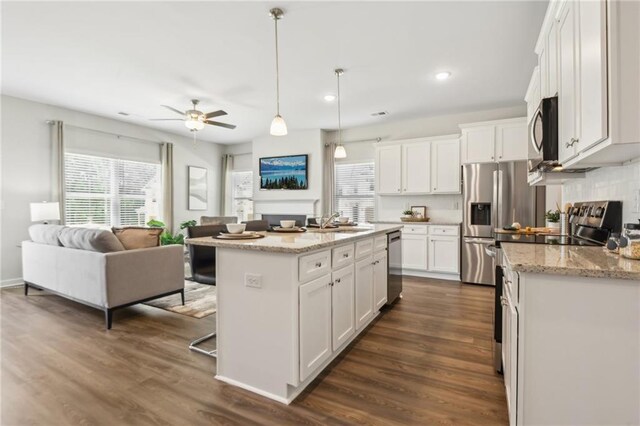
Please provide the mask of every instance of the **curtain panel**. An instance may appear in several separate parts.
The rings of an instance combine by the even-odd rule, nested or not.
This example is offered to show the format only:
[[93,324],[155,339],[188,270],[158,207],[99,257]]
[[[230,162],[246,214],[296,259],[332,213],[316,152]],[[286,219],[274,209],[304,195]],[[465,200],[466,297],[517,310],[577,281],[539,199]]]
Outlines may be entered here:
[[65,136],[65,130],[63,121],[53,121],[51,124],[51,141],[52,163],[51,172],[51,200],[59,202],[60,212],[60,224],[65,224],[65,172],[64,168]]
[[220,213],[222,216],[229,215],[232,207],[231,204],[232,193],[231,195],[232,183],[232,178],[231,174],[234,166],[234,156],[226,153],[222,158],[221,194],[220,199]]
[[320,213],[328,213],[329,215],[333,213],[335,208],[334,204],[335,176],[335,158],[334,156],[336,145],[335,143],[326,143],[324,151],[324,164],[323,183],[322,204],[324,212]]
[[174,186],[173,155],[173,143],[164,143],[160,146],[161,154],[161,163],[162,181],[161,185],[162,197],[162,219],[166,226],[169,232],[173,233],[174,223],[173,225],[174,215]]

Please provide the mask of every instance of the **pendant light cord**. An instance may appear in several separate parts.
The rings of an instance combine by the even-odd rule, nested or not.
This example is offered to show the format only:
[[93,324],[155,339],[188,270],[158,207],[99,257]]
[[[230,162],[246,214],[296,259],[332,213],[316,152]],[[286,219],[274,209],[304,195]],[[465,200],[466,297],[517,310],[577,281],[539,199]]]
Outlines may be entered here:
[[279,56],[278,33],[278,24],[279,16],[274,16],[275,26],[275,41],[276,63],[276,88],[277,94],[276,92],[277,98],[277,115],[280,116],[279,109],[280,102],[279,95]]
[[341,133],[341,103],[340,82],[340,77],[341,71],[336,71],[337,78],[337,82],[338,104],[338,126],[339,124],[338,133],[338,144],[340,145],[342,144]]

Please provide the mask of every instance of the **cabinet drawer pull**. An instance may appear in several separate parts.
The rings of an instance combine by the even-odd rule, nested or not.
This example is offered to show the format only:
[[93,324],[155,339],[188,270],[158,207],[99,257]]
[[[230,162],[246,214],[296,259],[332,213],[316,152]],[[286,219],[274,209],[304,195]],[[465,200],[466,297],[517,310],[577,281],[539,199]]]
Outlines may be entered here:
[[335,280],[335,283],[340,283],[341,281],[341,279],[339,278]]
[[315,265],[316,268],[318,268],[322,267],[322,263],[320,262],[316,262]]
[[348,258],[349,256],[349,254],[348,253],[344,253],[343,256],[343,258]]

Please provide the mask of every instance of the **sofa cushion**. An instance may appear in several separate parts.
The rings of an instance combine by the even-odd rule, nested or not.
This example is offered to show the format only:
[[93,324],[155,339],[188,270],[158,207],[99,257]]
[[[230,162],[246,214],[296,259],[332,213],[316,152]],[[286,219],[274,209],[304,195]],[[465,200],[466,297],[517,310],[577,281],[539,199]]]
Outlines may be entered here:
[[116,236],[108,230],[101,229],[79,228],[68,227],[62,230],[59,237],[60,241],[64,247],[106,253],[113,252],[124,251],[125,249]]
[[160,245],[160,235],[164,232],[164,228],[134,227],[127,227],[117,228],[112,228],[113,232],[117,238],[122,244],[126,250],[156,247]]
[[59,239],[60,232],[67,227],[62,225],[40,224],[34,224],[29,227],[29,234],[32,241],[38,243],[57,246],[61,246],[62,245]]

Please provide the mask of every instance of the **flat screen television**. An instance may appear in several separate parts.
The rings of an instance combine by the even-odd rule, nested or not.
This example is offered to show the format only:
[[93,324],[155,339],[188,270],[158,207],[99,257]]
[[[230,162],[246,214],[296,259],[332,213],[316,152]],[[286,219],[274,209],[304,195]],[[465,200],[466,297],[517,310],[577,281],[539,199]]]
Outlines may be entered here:
[[308,161],[308,155],[289,155],[291,156],[265,157],[259,159],[260,185],[260,190],[304,190],[308,189],[308,171],[307,167]]

